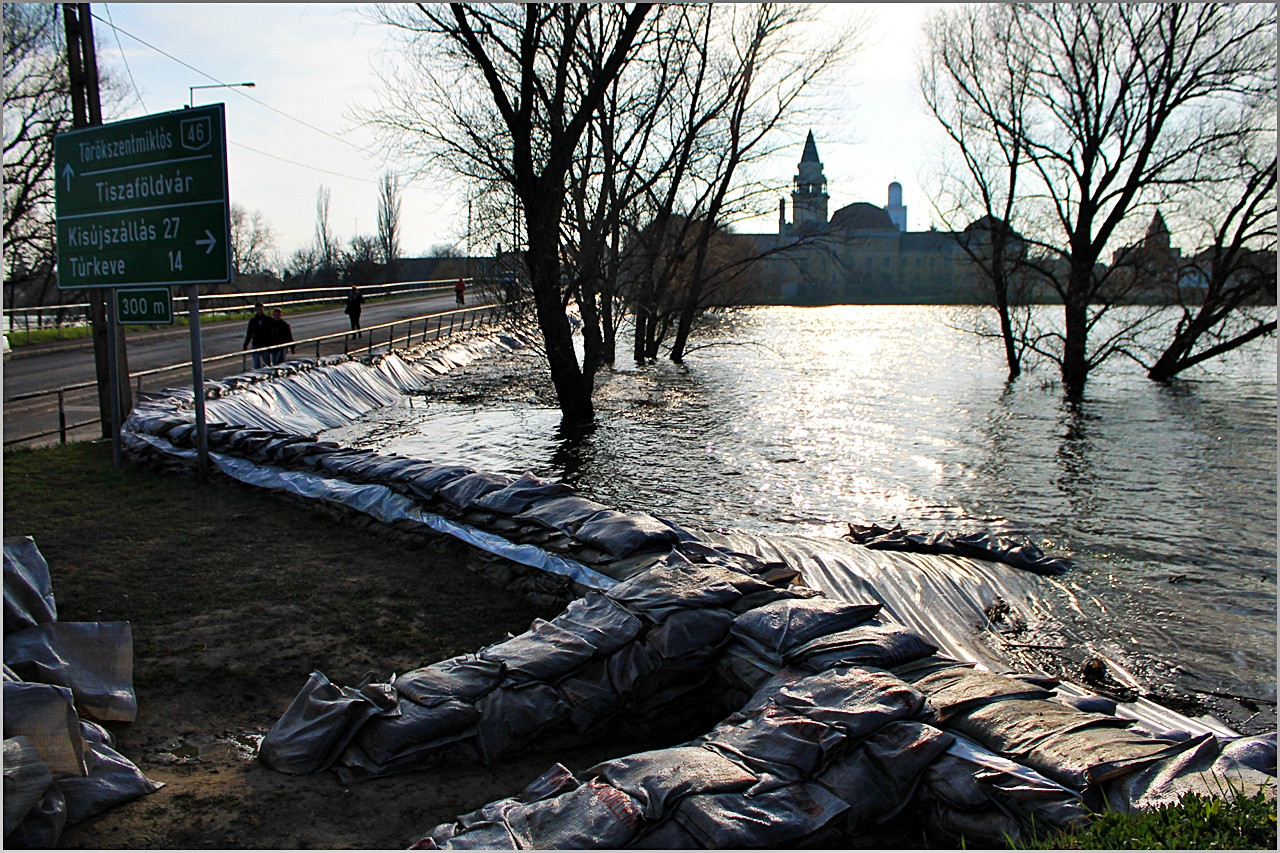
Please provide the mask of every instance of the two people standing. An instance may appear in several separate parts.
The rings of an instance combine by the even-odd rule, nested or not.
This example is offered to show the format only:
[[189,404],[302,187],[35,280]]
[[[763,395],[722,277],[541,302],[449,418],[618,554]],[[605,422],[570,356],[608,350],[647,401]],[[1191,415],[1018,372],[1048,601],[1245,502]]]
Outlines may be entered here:
[[[284,320],[281,309],[274,309],[270,316],[266,315],[263,303],[255,303],[255,312],[249,321],[242,349],[254,348],[252,355],[255,369],[265,366],[277,365],[283,363],[285,356],[285,345],[294,342],[290,324]],[[266,347],[274,347],[266,352],[259,350]],[[296,347],[291,348],[296,352]]]

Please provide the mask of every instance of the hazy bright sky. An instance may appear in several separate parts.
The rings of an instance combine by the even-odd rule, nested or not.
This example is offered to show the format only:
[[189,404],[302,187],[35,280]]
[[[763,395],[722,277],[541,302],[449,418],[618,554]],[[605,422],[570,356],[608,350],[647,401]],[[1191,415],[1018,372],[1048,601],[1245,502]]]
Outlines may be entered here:
[[[385,169],[404,170],[404,164],[383,161],[372,133],[356,124],[353,107],[373,103],[379,82],[376,71],[387,61],[388,30],[369,21],[358,6],[327,4],[93,4],[100,65],[111,69],[132,98],[129,106],[109,120],[179,109],[189,101],[189,86],[254,81],[253,89],[210,89],[194,91],[195,104],[226,102],[231,201],[264,215],[285,255],[313,239],[317,190],[322,184],[331,190],[331,227],[344,244],[353,234],[376,232],[376,180]],[[876,20],[864,37],[869,45],[854,58],[830,109],[813,129],[828,180],[831,212],[858,200],[884,206],[889,181],[902,183],[911,231],[929,228],[931,210],[918,181],[941,148],[937,129],[923,111],[916,83],[915,60],[919,22],[929,5],[877,4],[870,7]],[[436,243],[465,243],[466,204],[457,187],[425,182],[411,184],[403,193],[402,246],[405,256],[420,256]],[[802,133],[778,160],[778,179],[790,183],[805,141]],[[776,231],[776,201],[772,212],[740,230]],[[863,6],[832,4],[820,10],[833,21]]]

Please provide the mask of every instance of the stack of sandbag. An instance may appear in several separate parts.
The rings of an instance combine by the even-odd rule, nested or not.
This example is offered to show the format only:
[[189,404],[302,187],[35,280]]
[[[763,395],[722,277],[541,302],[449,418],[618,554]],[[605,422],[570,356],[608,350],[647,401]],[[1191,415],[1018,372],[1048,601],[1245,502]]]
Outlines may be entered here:
[[995,846],[1015,842],[1039,829],[1064,827],[1083,819],[1088,810],[1144,808],[1175,801],[1190,790],[1220,796],[1233,789],[1249,792],[1275,789],[1274,745],[1267,776],[1266,757],[1257,762],[1258,750],[1223,744],[1213,736],[1154,737],[1127,718],[1115,716],[1116,704],[1102,697],[1055,697],[1055,679],[1032,675],[1004,676],[936,656],[896,670],[900,676],[927,697],[930,711],[924,719],[956,736],[956,745],[926,773],[919,792],[921,815],[937,837]]
[[429,831],[412,845],[417,849],[465,849],[580,848],[709,849],[842,844],[860,836],[863,828],[892,816],[908,802],[921,774],[952,742],[951,736],[917,721],[925,705],[922,695],[886,671],[868,667],[838,667],[814,675],[788,669],[769,680],[743,709],[698,738],[675,747],[639,753],[599,764],[576,779],[558,764],[518,797],[500,800]]
[[[616,737],[677,737],[707,727],[719,717],[708,695],[714,659],[727,640],[742,605],[803,594],[791,587],[775,587],[748,569],[767,564],[707,548],[693,556],[672,550],[654,565],[601,593],[593,592],[574,601],[551,621],[536,620],[527,632],[468,655],[426,666],[379,685],[371,680],[355,688],[339,688],[316,672],[264,741],[259,755],[267,765],[287,773],[312,772],[333,766],[346,781],[429,767],[443,760],[479,760],[490,763],[529,747],[582,743],[606,734]],[[862,605],[838,605],[863,613]]]
[[128,622],[59,623],[48,566],[30,536],[4,539],[4,622],[3,715],[4,837],[7,848],[54,847],[65,825],[78,823],[121,803],[157,790],[162,785],[148,780],[134,764],[115,751],[113,735],[96,721],[133,721],[137,715],[136,698],[132,686],[132,639]]

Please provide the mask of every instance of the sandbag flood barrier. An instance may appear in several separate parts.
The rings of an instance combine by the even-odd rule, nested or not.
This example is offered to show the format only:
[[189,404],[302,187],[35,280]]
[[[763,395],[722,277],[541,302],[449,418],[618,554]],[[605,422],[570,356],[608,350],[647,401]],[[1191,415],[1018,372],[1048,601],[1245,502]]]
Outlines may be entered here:
[[[453,535],[476,548],[475,567],[511,590],[563,606],[559,615],[501,642],[391,678],[342,687],[315,671],[261,744],[259,759],[285,774],[334,771],[345,784],[457,762],[493,763],[523,751],[572,746],[620,736],[678,744],[605,761],[577,777],[558,764],[522,791],[423,832],[416,848],[709,848],[774,846],[882,846],[922,827],[933,840],[995,846],[1086,821],[1097,808],[1140,809],[1177,799],[1184,791],[1275,790],[1275,736],[1243,738],[1209,719],[1194,720],[1140,703],[1120,703],[1038,672],[1019,672],[981,630],[997,604],[1020,619],[1032,619],[1034,572],[966,556],[957,549],[991,546],[990,541],[946,542],[940,554],[874,549],[852,542],[703,532],[643,513],[623,513],[594,502],[564,484],[337,446],[314,436],[393,402],[461,362],[531,343],[518,333],[479,335],[451,346],[361,358],[335,357],[262,370],[212,383],[207,402],[211,463],[221,473],[405,537]],[[190,390],[140,403],[125,425],[126,452],[145,465],[189,469],[195,458]]]

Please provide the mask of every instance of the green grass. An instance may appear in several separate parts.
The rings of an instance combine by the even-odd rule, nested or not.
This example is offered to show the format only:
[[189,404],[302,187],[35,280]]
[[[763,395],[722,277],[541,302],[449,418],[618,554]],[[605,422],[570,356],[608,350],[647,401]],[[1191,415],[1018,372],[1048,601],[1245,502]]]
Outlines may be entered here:
[[1178,803],[1133,813],[1107,812],[1098,815],[1089,827],[1070,832],[1059,832],[1027,845],[1024,849],[1145,849],[1172,849],[1195,850],[1224,849],[1277,849],[1276,801],[1261,791],[1251,796],[1235,793],[1225,799],[1192,793],[1184,796]]

